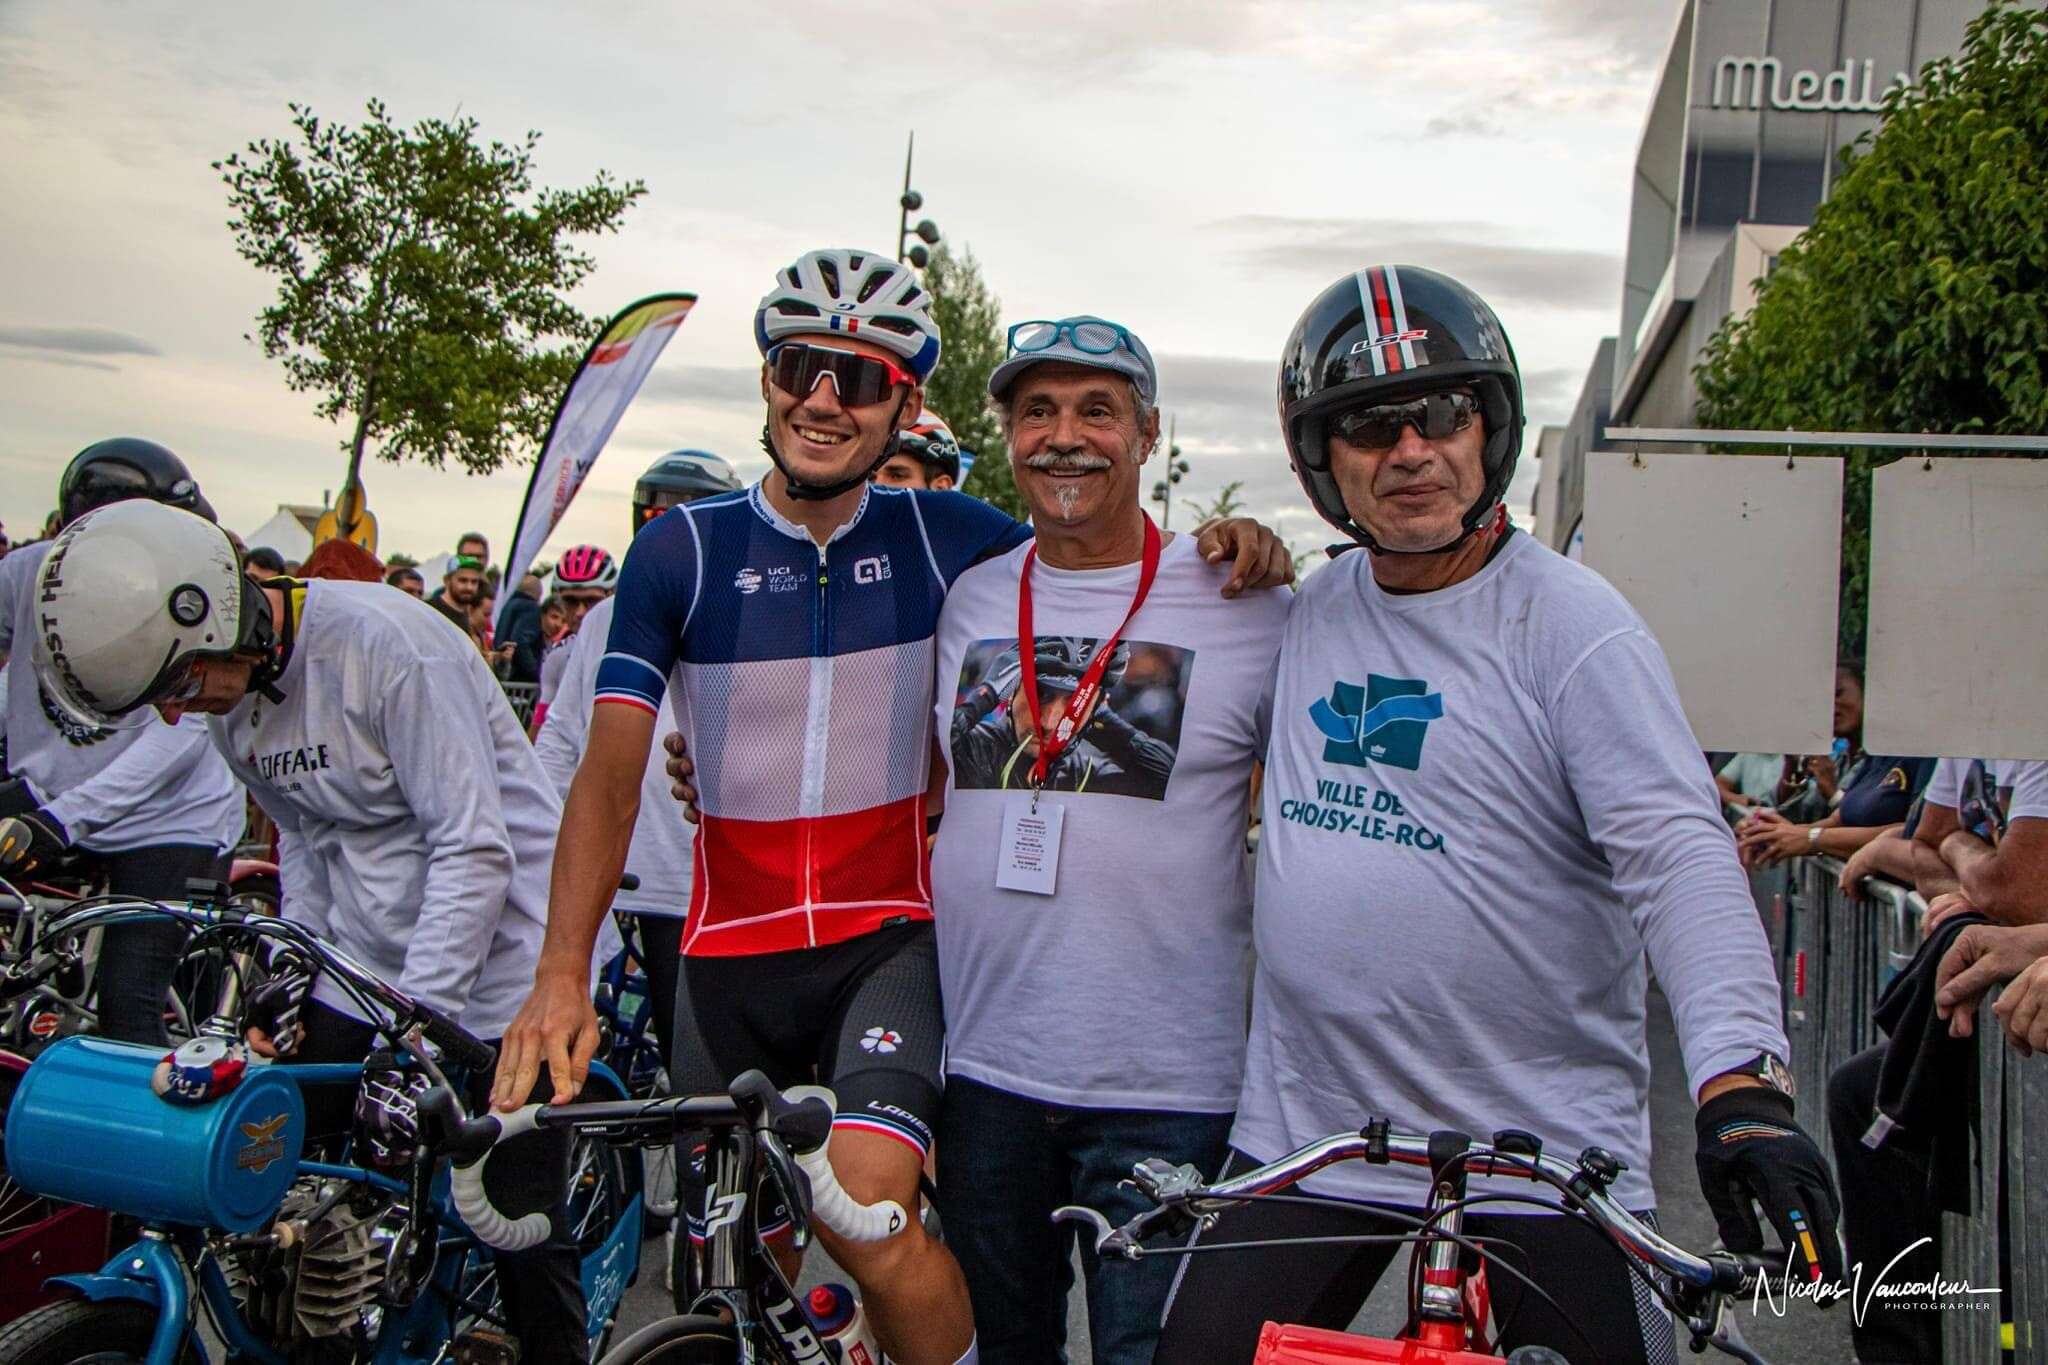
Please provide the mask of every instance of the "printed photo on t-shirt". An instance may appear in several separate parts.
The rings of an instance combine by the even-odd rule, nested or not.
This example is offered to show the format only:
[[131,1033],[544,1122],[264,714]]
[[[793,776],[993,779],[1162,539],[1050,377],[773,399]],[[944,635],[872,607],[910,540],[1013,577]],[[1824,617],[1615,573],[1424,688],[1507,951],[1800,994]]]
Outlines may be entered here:
[[[1080,721],[1080,732],[1053,764],[1044,784],[1046,790],[1130,796],[1163,801],[1176,759],[1195,650],[1147,641],[1120,640],[1104,669],[1098,701]],[[1038,744],[1028,707],[1020,697],[1024,665],[1015,637],[979,640],[966,651],[958,681],[950,733],[954,784],[959,789],[1018,789],[1028,787]],[[1038,636],[1033,655],[1041,714],[1048,733],[1058,726],[1103,642],[1096,637]]]

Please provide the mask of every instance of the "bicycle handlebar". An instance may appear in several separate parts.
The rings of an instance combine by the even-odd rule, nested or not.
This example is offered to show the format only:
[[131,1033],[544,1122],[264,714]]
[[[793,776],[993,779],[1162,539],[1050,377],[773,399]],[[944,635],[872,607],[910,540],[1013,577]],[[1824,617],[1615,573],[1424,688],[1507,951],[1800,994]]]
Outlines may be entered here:
[[420,1110],[441,1126],[440,1148],[455,1157],[451,1184],[455,1205],[476,1237],[498,1250],[517,1251],[538,1244],[549,1232],[545,1214],[508,1218],[490,1202],[482,1177],[491,1150],[500,1143],[540,1128],[563,1128],[616,1141],[650,1140],[690,1127],[747,1127],[759,1141],[789,1151],[809,1181],[811,1208],[822,1223],[847,1241],[883,1241],[908,1227],[909,1214],[893,1199],[866,1206],[853,1199],[840,1184],[827,1156],[836,1096],[824,1087],[803,1086],[780,1092],[757,1070],[735,1079],[727,1095],[563,1105],[530,1105],[503,1115],[492,1114],[463,1120],[452,1094],[440,1088],[421,1098]]
[[226,904],[198,909],[137,899],[98,904],[64,914],[46,927],[27,956],[0,969],[0,1000],[11,997],[66,965],[67,959],[52,946],[97,927],[155,919],[178,920],[196,931],[227,926],[288,944],[315,958],[324,969],[390,1013],[394,1042],[414,1026],[449,1059],[471,1071],[487,1073],[495,1063],[497,1052],[437,1009],[402,992],[340,950],[292,921]]
[[1395,1134],[1385,1120],[1371,1120],[1357,1131],[1323,1138],[1281,1158],[1228,1179],[1209,1183],[1192,1166],[1172,1166],[1155,1158],[1139,1163],[1132,1172],[1135,1185],[1158,1205],[1115,1228],[1096,1210],[1066,1205],[1054,1217],[1087,1223],[1097,1229],[1097,1253],[1138,1258],[1140,1240],[1155,1222],[1175,1211],[1201,1219],[1248,1199],[1286,1189],[1325,1167],[1348,1160],[1438,1168],[1448,1153],[1457,1157],[1467,1174],[1540,1180],[1547,1176],[1570,1189],[1581,1210],[1608,1232],[1626,1253],[1698,1292],[1747,1293],[1769,1269],[1763,1259],[1719,1253],[1704,1257],[1682,1249],[1636,1217],[1606,1193],[1606,1186],[1622,1167],[1608,1152],[1589,1147],[1574,1164],[1541,1153],[1539,1145],[1523,1134],[1496,1134],[1494,1143],[1473,1143],[1462,1134]]

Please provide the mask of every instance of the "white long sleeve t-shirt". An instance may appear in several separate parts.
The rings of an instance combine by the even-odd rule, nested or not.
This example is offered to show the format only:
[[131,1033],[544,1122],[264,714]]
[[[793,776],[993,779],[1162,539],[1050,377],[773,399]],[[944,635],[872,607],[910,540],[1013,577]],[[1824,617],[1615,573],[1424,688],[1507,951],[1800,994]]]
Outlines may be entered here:
[[[1779,990],[1768,946],[1710,778],[1658,646],[1632,608],[1595,573],[1518,534],[1475,577],[1441,591],[1395,596],[1377,586],[1368,552],[1347,554],[1306,581],[1286,626],[1273,714],[1253,915],[1257,960],[1248,1065],[1232,1142],[1261,1161],[1380,1116],[1402,1131],[1527,1129],[1568,1160],[1589,1144],[1605,1147],[1629,1165],[1614,1191],[1630,1207],[1650,1206],[1646,957],[1671,1003],[1692,1090],[1764,1050],[1785,1056]],[[1426,1172],[1348,1162],[1310,1178],[1308,1188],[1348,1197],[1418,1204],[1426,1195]]]
[[[638,889],[618,893],[616,906],[634,913],[686,917],[691,897],[695,826],[684,818],[682,807],[673,797],[660,738],[667,728],[658,725],[642,783],[641,800],[626,864],[627,873],[639,879]],[[558,651],[564,657],[557,688],[535,741],[535,753],[558,795],[566,802],[569,786],[587,747],[597,669],[605,651],[615,599],[607,599],[589,610],[576,636]],[[670,678],[670,697],[680,699],[685,695],[677,671]]]
[[119,729],[82,724],[51,704],[38,682],[29,653],[35,632],[34,584],[50,544],[46,542],[18,548],[0,561],[0,653],[9,652],[6,729],[9,771],[25,780],[45,810],[62,822],[74,843],[88,851],[108,853],[162,845],[198,845],[225,851],[241,836],[246,813],[241,791],[208,741],[204,724],[196,715],[166,726],[150,712]]
[[[279,827],[284,913],[483,1039],[500,1037],[529,992],[543,934],[560,804],[493,675],[472,641],[437,612],[386,585],[318,580],[309,583],[290,658],[276,685],[282,704],[253,693],[228,714],[206,718],[215,745]],[[322,982],[315,996],[339,1010],[356,1012],[345,996]]]

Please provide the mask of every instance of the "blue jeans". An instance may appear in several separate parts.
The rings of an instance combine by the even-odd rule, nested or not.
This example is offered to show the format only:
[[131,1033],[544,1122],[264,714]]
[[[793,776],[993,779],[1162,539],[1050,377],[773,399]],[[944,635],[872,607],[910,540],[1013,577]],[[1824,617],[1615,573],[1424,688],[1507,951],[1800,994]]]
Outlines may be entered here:
[[[1096,1208],[1117,1225],[1151,1206],[1136,1190],[1118,1187],[1138,1160],[1155,1156],[1214,1174],[1224,1161],[1233,1115],[1073,1107],[1037,1101],[955,1076],[947,1078],[936,1147],[940,1210],[946,1242],[962,1269],[970,1292],[982,1365],[1039,1365],[1065,1361],[1066,1304],[1071,1285],[1075,1226],[1051,1223],[1052,1210],[1069,1202]],[[1085,1244],[1082,1248],[1093,1359],[1100,1365],[1150,1365],[1158,1338],[1161,1315],[1178,1260],[1172,1256],[1102,1263]]]

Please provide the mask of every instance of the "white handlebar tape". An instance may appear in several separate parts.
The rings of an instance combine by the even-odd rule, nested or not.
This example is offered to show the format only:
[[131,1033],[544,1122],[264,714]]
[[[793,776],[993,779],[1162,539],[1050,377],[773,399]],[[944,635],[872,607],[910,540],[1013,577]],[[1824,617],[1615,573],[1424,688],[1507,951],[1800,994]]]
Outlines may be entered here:
[[[451,1172],[451,1198],[462,1219],[479,1241],[499,1251],[514,1252],[526,1250],[544,1241],[550,1233],[550,1219],[546,1212],[529,1213],[515,1220],[507,1218],[493,1206],[484,1188],[483,1172],[489,1156],[489,1151],[468,1166],[456,1165]],[[528,1105],[508,1114],[494,1115],[500,1131],[492,1146],[535,1130],[538,1105]]]
[[[889,1199],[870,1206],[858,1203],[841,1186],[828,1160],[829,1141],[812,1153],[795,1155],[795,1159],[810,1181],[814,1214],[826,1227],[850,1242],[880,1242],[901,1233],[910,1221],[901,1204]],[[796,1103],[809,1098],[823,1098],[837,1113],[836,1096],[827,1087],[801,1086],[785,1090],[785,1098]]]

